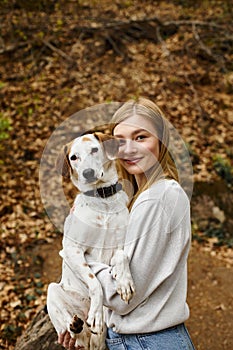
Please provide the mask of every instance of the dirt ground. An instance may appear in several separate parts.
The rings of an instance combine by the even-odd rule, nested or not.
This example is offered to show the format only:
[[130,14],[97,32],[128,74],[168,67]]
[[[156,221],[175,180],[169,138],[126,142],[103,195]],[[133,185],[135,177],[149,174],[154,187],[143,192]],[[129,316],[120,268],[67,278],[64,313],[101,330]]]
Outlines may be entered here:
[[187,325],[192,336],[195,345],[198,350],[208,350],[233,349],[233,335],[232,330],[233,308],[232,285],[233,287],[233,266],[223,259],[216,259],[216,255],[195,243],[193,243],[189,260],[189,281],[188,300],[190,307],[191,314]]
[[[233,308],[232,286],[233,284],[233,268],[232,259],[233,257],[229,250],[225,255],[221,252],[211,250],[209,246],[202,246],[196,242],[193,242],[190,253],[189,260],[189,278],[188,301],[190,308],[190,317],[187,323],[187,326],[195,346],[197,350],[228,350],[233,348],[233,335],[232,330]],[[46,283],[59,279],[61,268],[61,260],[58,255],[58,252],[61,247],[61,237],[55,239],[53,245],[43,245],[35,248],[34,253],[37,254],[40,250],[40,254],[44,260],[43,269],[43,278]]]

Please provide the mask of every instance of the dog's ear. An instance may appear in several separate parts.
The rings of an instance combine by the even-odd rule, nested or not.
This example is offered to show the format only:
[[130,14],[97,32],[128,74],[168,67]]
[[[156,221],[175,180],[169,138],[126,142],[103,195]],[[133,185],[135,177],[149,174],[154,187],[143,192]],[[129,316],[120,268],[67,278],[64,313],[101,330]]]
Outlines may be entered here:
[[56,166],[56,169],[63,177],[70,178],[70,173],[71,169],[70,162],[68,156],[69,148],[66,144],[60,152],[57,158],[55,166]]
[[104,150],[109,160],[114,160],[117,156],[119,148],[119,139],[118,139],[113,136],[99,132],[95,132],[94,134],[95,136],[103,145]]

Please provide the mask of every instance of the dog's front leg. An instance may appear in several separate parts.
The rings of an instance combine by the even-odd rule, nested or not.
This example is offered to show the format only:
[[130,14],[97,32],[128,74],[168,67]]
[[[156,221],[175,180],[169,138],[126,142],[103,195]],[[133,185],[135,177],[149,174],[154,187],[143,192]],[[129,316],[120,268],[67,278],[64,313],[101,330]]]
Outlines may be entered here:
[[105,341],[106,337],[106,325],[103,332],[103,334],[99,336],[95,334],[91,334],[90,343],[90,350],[107,350]]
[[[76,246],[63,249],[60,253],[65,262],[77,277],[82,280],[87,287],[88,292],[90,300],[90,307],[87,318],[86,323],[90,326],[91,330],[94,334],[101,335],[103,332],[103,292],[100,283],[92,271],[87,263],[85,258],[84,253],[79,247]],[[78,280],[73,282],[75,286]]]
[[113,278],[115,278],[117,286],[117,292],[126,303],[129,303],[130,300],[133,296],[135,292],[135,288],[132,276],[130,271],[128,258],[127,257],[124,252],[123,249],[118,249],[115,253],[111,260]]

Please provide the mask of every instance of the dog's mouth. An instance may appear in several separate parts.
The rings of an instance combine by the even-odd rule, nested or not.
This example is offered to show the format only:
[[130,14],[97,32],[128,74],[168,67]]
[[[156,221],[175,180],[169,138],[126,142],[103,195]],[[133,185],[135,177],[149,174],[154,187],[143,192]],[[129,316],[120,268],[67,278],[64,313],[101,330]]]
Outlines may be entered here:
[[92,177],[84,180],[86,180],[86,183],[91,184],[91,183],[95,183],[99,180],[98,179],[97,177]]

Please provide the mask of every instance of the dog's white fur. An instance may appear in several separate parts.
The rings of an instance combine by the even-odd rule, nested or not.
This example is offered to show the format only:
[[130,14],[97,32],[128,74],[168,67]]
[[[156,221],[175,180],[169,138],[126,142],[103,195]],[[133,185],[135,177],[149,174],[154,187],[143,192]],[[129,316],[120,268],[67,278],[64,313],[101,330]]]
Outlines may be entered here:
[[[64,176],[70,176],[73,183],[80,191],[75,200],[73,209],[66,219],[64,227],[63,248],[60,254],[63,258],[62,277],[60,283],[50,283],[48,290],[47,305],[50,318],[58,334],[64,334],[67,330],[76,340],[76,344],[90,350],[96,349],[100,350],[105,349],[105,326],[103,318],[103,294],[101,286],[88,264],[92,261],[98,261],[112,266],[113,277],[116,281],[116,290],[125,302],[129,302],[135,292],[132,278],[130,272],[127,258],[124,254],[123,247],[128,220],[127,195],[121,190],[109,197],[105,198],[89,196],[83,193],[91,190],[110,186],[118,182],[118,178],[116,168],[113,160],[118,148],[118,141],[111,136],[100,133],[82,135],[64,147],[57,164]],[[77,335],[73,331],[78,324]]]

